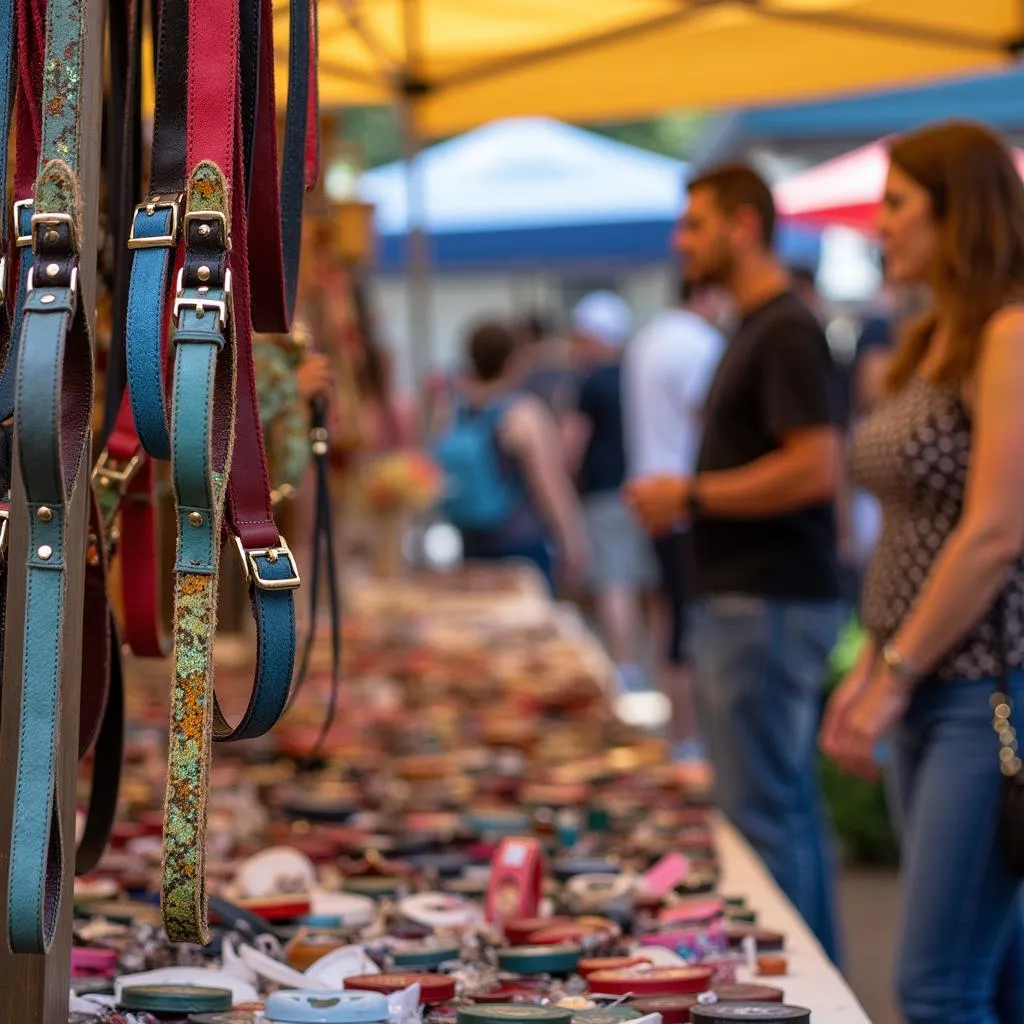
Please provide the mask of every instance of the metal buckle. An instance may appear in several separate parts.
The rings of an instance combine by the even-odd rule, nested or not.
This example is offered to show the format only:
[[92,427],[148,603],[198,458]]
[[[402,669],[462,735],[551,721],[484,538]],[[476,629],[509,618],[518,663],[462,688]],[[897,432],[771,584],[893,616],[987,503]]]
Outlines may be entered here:
[[[73,294],[77,294],[78,286],[78,267],[76,263],[71,269],[70,282],[68,288]],[[35,288],[34,278],[36,269],[38,265],[34,264],[29,270],[26,282],[26,294],[32,293]],[[45,284],[41,286],[44,289],[48,288],[65,287]]]
[[33,214],[31,220],[33,249],[35,249],[36,226],[46,226],[55,227],[61,225],[66,225],[68,230],[68,239],[71,252],[78,253],[77,231],[74,219],[70,214],[62,213],[50,213],[42,212]]
[[14,230],[16,245],[19,248],[31,246],[33,238],[31,228],[28,234],[21,234],[20,229],[21,213],[26,210],[34,210],[34,199],[30,198],[17,201],[13,204]]
[[[301,582],[299,573],[293,556],[284,538],[280,536],[278,547],[250,549],[245,548],[240,538],[233,537],[241,561],[246,583],[259,589],[270,591],[298,589]],[[260,574],[260,567],[257,559],[263,557],[273,564],[283,557],[287,557],[292,568],[292,575],[282,579],[265,579]]]
[[141,466],[142,456],[138,453],[122,466],[115,465],[106,449],[100,455],[92,471],[91,476],[92,483],[106,489],[112,489],[112,485],[116,485],[116,490],[120,496],[124,496],[131,481]]
[[[168,247],[174,247],[177,241],[180,215],[180,205],[184,197],[182,193],[167,195],[153,195],[146,202],[136,205],[127,245],[129,250]],[[136,219],[142,214],[151,217],[158,210],[169,210],[171,214],[170,232],[157,236],[136,236]]]
[[183,224],[183,232],[187,242],[189,225],[194,221],[219,221],[222,227],[225,251],[231,251],[231,242],[226,215],[222,212],[198,210],[186,212]]
[[232,279],[230,269],[226,270],[224,284],[221,289],[226,297],[222,300],[205,297],[210,288],[204,285],[195,288],[196,295],[184,295],[183,268],[178,274],[175,297],[172,308],[172,318],[177,326],[180,311],[187,308],[194,309],[197,317],[201,319],[207,310],[216,312],[222,329],[226,328],[229,315],[232,311]]
[[0,304],[5,303],[7,296],[8,274],[8,264],[6,254],[0,257]]
[[6,560],[9,540],[9,510],[5,508],[0,508],[0,565]]

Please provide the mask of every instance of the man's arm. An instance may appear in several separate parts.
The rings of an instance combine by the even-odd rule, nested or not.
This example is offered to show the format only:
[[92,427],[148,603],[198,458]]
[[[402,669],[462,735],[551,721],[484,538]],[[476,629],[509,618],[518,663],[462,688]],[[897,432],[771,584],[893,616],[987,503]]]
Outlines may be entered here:
[[841,436],[838,428],[830,426],[813,426],[794,430],[783,437],[780,448],[738,469],[703,473],[696,484],[699,500],[703,509],[712,516],[746,518],[778,516],[831,501],[835,497],[841,453]]

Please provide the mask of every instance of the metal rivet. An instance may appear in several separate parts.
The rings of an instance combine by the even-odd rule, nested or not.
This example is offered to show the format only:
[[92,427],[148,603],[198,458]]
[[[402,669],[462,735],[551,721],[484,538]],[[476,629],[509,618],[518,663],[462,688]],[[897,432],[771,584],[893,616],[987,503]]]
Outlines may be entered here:
[[204,519],[203,514],[194,511],[188,514],[188,522],[194,527],[198,527],[203,525]]
[[40,560],[47,561],[53,556],[53,548],[49,545],[42,545],[37,550],[37,555]]
[[110,541],[111,545],[117,545],[121,538],[120,530],[115,527],[110,532]]
[[36,514],[39,521],[44,522],[50,522],[53,518],[53,511],[49,507],[43,506],[38,509]]
[[197,276],[199,280],[206,281],[210,279],[211,273],[209,266],[205,265],[200,265],[197,270]]
[[46,293],[41,296],[40,301],[43,304],[49,304],[53,303],[56,299],[55,295],[51,293]]
[[201,237],[206,237],[211,233],[211,229],[209,225],[204,224],[199,226],[198,231]]
[[60,239],[59,233],[55,230],[46,230],[44,237],[45,242],[52,244],[56,244]]
[[56,277],[60,271],[60,266],[56,263],[51,263],[47,265],[46,272],[47,277],[52,278]]

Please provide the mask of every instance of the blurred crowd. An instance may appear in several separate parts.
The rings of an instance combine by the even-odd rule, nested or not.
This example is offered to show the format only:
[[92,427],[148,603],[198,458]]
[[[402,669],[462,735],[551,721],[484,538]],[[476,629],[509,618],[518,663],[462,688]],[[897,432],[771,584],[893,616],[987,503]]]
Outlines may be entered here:
[[[935,125],[889,142],[890,168],[876,223],[886,282],[873,307],[863,312],[855,350],[838,359],[829,342],[831,313],[807,268],[783,266],[774,254],[776,211],[769,185],[748,165],[719,166],[693,178],[672,244],[680,270],[677,300],[649,322],[637,325],[626,301],[610,291],[588,293],[561,324],[541,314],[479,323],[468,332],[461,372],[432,382],[419,418],[444,481],[441,513],[458,532],[466,559],[532,561],[555,594],[580,601],[591,614],[616,669],[617,701],[624,716],[638,697],[659,692],[672,711],[667,726],[675,761],[710,763],[718,805],[745,835],[831,957],[843,961],[833,893],[837,860],[816,772],[820,750],[847,771],[873,780],[884,773],[905,875],[897,975],[902,1013],[911,1024],[1020,1024],[1024,1019],[1024,926],[1019,879],[1024,872],[1024,785],[1013,711],[1024,695],[1024,188],[1004,140],[976,123]],[[370,451],[400,446],[416,438],[416,414],[392,394],[388,360],[369,348],[358,370],[358,428]],[[829,654],[851,618],[864,635],[857,661],[825,702]],[[337,372],[305,353],[294,379],[307,400],[338,388]]]

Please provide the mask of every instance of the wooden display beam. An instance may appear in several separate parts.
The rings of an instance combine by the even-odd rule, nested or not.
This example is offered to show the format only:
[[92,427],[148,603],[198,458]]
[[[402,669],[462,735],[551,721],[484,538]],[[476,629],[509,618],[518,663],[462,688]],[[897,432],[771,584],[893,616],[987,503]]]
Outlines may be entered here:
[[[67,1024],[69,1013],[70,967],[72,939],[77,767],[85,567],[88,525],[88,493],[92,451],[88,444],[77,479],[71,483],[66,528],[65,610],[61,668],[56,797],[62,822],[64,871],[61,910],[51,951],[45,955],[15,955],[10,951],[7,928],[8,879],[20,713],[23,636],[18,624],[23,621],[25,604],[24,581],[15,577],[8,589],[0,737],[0,1023],[5,1024]],[[106,0],[83,0],[84,45],[80,108],[82,151],[79,155],[79,181],[83,204],[80,228],[79,302],[93,325],[96,293],[104,33]],[[24,564],[27,557],[27,506],[16,454],[12,481],[9,556],[13,564]]]

